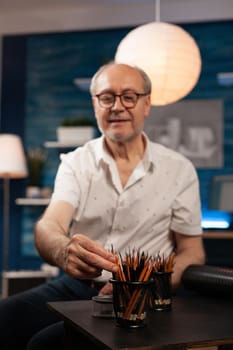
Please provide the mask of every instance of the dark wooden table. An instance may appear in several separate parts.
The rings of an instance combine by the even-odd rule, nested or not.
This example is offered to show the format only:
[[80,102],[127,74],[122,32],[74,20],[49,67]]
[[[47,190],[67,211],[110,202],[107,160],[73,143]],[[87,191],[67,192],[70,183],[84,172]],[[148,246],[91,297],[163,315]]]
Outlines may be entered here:
[[183,349],[193,347],[203,347],[233,343],[233,299],[225,299],[201,296],[197,295],[193,296],[175,296],[173,299],[173,306],[171,311],[149,312],[146,327],[138,329],[124,329],[116,326],[114,319],[110,319],[96,318],[92,316],[92,301],[51,302],[48,305],[51,310],[60,316],[64,323],[66,338],[66,350],[91,348],[89,349],[133,350]]

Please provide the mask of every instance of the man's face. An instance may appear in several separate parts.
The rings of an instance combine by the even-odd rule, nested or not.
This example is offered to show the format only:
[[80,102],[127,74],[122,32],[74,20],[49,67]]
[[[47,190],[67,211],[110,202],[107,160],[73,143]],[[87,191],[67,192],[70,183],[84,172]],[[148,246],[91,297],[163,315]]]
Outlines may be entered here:
[[[119,96],[115,97],[115,102],[111,107],[107,108],[100,105],[97,97],[93,97],[93,103],[95,114],[99,128],[106,137],[115,142],[126,142],[135,138],[141,131],[143,129],[145,117],[149,114],[150,108],[150,96],[139,96],[136,105],[132,108],[125,107],[122,103]],[[113,65],[106,68],[97,79],[96,90],[95,92],[97,95],[102,94],[107,94],[120,95],[124,93],[145,93],[142,78],[138,72],[132,68],[125,65]]]

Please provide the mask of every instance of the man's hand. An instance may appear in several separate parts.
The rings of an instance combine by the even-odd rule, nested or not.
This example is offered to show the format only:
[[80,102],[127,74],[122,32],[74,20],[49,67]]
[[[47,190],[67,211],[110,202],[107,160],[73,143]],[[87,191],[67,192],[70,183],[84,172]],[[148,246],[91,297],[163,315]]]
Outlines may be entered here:
[[67,274],[76,278],[85,279],[92,279],[97,277],[101,275],[103,269],[113,273],[117,271],[116,261],[114,255],[86,236],[81,234],[77,234],[72,237],[70,241],[63,251],[62,253],[63,257],[63,269]]
[[99,295],[111,295],[112,293],[113,287],[112,289],[112,284],[109,282],[107,282],[104,286],[99,292]]

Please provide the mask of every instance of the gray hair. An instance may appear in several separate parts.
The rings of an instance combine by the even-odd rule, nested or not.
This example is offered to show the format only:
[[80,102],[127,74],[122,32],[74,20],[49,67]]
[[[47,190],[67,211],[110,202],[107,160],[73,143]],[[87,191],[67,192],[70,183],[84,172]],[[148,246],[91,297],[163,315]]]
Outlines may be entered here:
[[[110,62],[100,67],[94,75],[91,80],[90,88],[90,92],[92,96],[94,96],[96,92],[96,83],[98,78],[104,70],[110,66],[115,65],[119,65],[122,63]],[[151,94],[152,85],[149,77],[145,71],[140,68],[139,67],[126,64],[125,65],[130,67],[136,70],[140,75],[142,77],[144,88],[145,93],[149,94],[147,95]]]

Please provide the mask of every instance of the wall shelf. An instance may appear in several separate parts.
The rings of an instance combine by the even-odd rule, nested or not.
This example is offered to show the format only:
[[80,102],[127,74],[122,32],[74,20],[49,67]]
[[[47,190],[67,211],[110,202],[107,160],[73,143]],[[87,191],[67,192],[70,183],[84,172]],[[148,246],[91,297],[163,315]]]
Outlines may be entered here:
[[83,91],[89,91],[90,84],[91,82],[91,78],[75,78],[74,81],[73,81],[77,88],[78,88]]
[[16,202],[17,205],[26,206],[47,206],[49,204],[50,200],[50,198],[17,198],[15,202]]
[[81,146],[80,144],[76,144],[72,142],[73,143],[62,143],[58,141],[47,141],[44,143],[44,147],[49,148],[75,148]]

